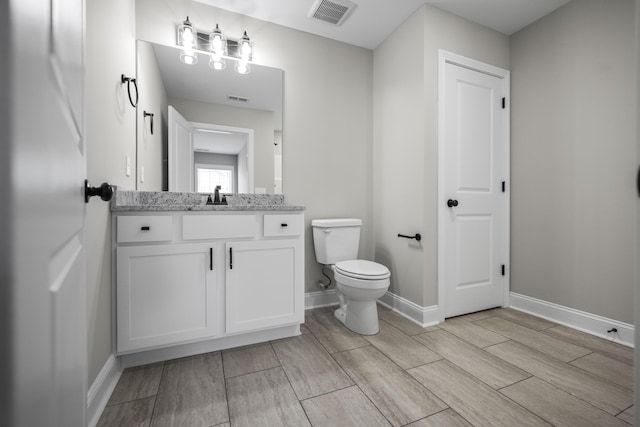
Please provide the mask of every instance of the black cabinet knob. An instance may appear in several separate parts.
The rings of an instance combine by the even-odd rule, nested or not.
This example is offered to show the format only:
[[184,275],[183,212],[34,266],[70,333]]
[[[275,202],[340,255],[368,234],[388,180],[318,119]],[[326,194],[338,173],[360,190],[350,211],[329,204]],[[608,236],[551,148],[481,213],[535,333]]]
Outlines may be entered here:
[[454,207],[458,206],[458,202],[457,200],[449,199],[447,202],[447,206],[450,207]]

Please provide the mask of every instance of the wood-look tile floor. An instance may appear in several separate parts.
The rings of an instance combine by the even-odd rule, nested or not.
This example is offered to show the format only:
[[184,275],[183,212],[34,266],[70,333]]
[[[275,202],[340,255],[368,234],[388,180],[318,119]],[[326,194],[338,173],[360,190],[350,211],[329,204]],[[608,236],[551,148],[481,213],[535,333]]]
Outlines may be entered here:
[[510,309],[495,309],[450,319],[437,327],[421,328],[392,311],[379,306],[380,332],[374,336],[361,336],[348,331],[333,315],[333,307],[307,311],[303,334],[296,337],[138,367],[125,370],[99,422],[98,426],[181,426],[198,427],[227,426],[516,426],[630,426],[633,422],[633,349]]

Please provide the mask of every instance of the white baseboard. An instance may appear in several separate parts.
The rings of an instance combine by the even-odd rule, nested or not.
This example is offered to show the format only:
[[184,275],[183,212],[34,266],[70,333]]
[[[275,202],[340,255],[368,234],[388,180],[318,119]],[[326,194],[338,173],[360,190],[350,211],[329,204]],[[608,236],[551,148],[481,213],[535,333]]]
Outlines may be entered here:
[[[423,327],[437,325],[439,322],[438,306],[422,307],[406,299],[387,291],[385,295],[378,300],[379,303],[391,309],[406,318]],[[335,305],[339,304],[336,289],[331,289],[326,291],[310,292],[305,294],[305,309],[311,309]]]
[[[531,314],[602,338],[604,338],[630,347],[634,347],[634,325],[629,324],[610,319],[597,315],[538,299],[524,295],[511,292],[509,300],[511,308]],[[618,333],[606,333],[612,328],[616,328]]]
[[336,289],[328,289],[330,290],[311,292],[305,293],[305,309],[310,309],[323,307],[340,304],[339,303]]
[[108,402],[110,397],[113,392],[122,373],[122,369],[114,356],[110,355],[103,367],[89,389],[87,395],[87,412],[88,426],[92,427],[96,426],[102,413]]
[[439,314],[437,306],[422,307],[406,299],[396,295],[390,292],[386,292],[384,296],[377,301],[387,307],[400,314],[404,317],[416,323],[422,327],[426,327],[436,325],[439,323]]

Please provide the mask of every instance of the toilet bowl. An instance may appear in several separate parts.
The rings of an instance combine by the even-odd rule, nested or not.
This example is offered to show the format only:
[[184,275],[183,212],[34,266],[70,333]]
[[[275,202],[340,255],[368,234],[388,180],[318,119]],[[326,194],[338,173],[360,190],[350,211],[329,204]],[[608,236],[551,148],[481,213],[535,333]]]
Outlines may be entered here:
[[335,311],[335,315],[346,327],[355,332],[364,335],[373,335],[378,333],[379,326],[376,300],[384,295],[388,289],[390,282],[390,271],[384,266],[374,262],[363,260],[350,260],[339,262],[332,266],[336,283],[337,292],[340,303],[340,307]]
[[390,284],[390,272],[384,265],[370,261],[357,259],[360,231],[362,220],[349,218],[345,219],[328,219],[312,220],[315,254],[318,262],[327,266],[333,271],[340,305],[334,315],[348,328],[357,333],[365,335],[372,335],[378,333],[379,326],[376,300],[385,294]]

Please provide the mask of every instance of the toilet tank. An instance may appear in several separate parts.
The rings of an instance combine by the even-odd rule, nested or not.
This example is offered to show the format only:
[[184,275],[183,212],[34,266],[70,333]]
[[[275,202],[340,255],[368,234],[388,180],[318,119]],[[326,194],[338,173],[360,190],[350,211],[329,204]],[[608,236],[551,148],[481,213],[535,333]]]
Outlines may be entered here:
[[340,219],[318,219],[312,220],[313,236],[315,253],[317,262],[324,264],[334,264],[339,261],[352,260],[357,259],[358,255],[360,231],[362,223],[361,219],[347,218]]

